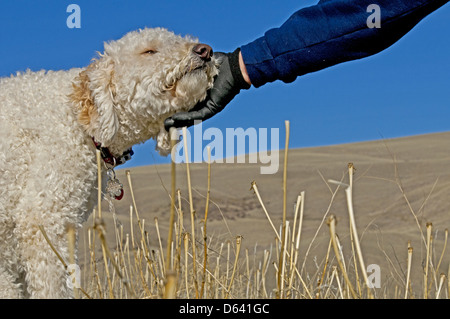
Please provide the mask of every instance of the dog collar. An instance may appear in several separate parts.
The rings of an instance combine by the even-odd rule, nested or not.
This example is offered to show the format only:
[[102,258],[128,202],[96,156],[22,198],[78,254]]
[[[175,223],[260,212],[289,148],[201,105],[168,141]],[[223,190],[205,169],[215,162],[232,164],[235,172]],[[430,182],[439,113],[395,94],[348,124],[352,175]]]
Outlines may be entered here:
[[117,157],[113,156],[110,151],[107,147],[103,147],[100,142],[97,142],[93,136],[92,139],[95,146],[100,152],[102,158],[105,163],[113,167],[113,168],[119,165],[121,165],[130,160],[132,155],[134,154],[132,148],[130,148],[124,152],[121,156]]
[[121,156],[117,157],[113,156],[110,151],[107,147],[102,147],[101,143],[97,142],[92,138],[95,146],[100,152],[100,154],[107,167],[107,173],[106,192],[113,198],[117,200],[121,200],[124,194],[123,187],[122,183],[116,178],[114,168],[118,165],[124,164],[127,161],[131,159],[131,157],[134,153],[132,148],[125,151]]

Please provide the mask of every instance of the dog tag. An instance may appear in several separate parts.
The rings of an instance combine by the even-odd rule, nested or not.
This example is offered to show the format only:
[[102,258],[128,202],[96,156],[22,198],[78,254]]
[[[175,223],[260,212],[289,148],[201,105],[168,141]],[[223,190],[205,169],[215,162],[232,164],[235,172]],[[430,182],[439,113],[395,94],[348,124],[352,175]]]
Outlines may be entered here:
[[113,169],[109,169],[108,168],[107,173],[108,178],[106,184],[106,191],[110,197],[114,197],[117,201],[118,200],[122,199],[124,193],[123,188],[123,184],[116,178],[115,173]]

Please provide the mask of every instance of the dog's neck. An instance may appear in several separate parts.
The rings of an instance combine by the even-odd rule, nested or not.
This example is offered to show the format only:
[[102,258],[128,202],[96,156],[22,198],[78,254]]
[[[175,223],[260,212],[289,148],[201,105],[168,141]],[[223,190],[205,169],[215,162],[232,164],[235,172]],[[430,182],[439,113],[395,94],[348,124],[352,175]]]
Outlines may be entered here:
[[124,163],[130,159],[133,154],[131,147],[134,143],[130,142],[131,145],[116,145],[112,143],[106,147],[106,146],[99,142],[95,133],[98,129],[98,121],[99,115],[89,88],[89,79],[85,69],[83,70],[74,81],[72,93],[68,96],[72,102],[77,118],[78,123],[83,127],[85,132],[92,140],[94,145],[100,152],[105,163],[113,167]]
[[134,153],[132,149],[132,148],[127,149],[122,155],[118,156],[114,156],[109,149],[110,148],[104,147],[100,144],[102,143],[97,142],[93,136],[92,140],[95,146],[100,152],[101,158],[102,156],[103,161],[111,167],[115,167],[119,165],[121,165],[130,160],[131,160],[131,158]]

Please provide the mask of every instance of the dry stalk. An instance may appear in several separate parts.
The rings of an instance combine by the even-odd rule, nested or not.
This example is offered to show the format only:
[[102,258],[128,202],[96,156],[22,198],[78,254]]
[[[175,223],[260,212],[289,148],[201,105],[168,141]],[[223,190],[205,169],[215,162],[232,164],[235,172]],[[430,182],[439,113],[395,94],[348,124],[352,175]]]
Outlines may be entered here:
[[187,299],[191,298],[190,297],[189,293],[188,274],[189,274],[188,267],[188,259],[189,235],[188,233],[184,233],[183,239],[184,243],[185,256],[185,282]]
[[[159,227],[158,219],[156,216],[154,219],[158,240],[160,251],[161,252],[160,254],[161,256],[163,251],[162,246],[162,242],[160,234]],[[161,272],[163,277],[165,276],[166,266],[163,256],[162,255],[160,259],[161,261]],[[170,267],[170,256],[169,254],[167,257],[167,267]],[[170,248],[168,252],[170,254]],[[168,242],[168,246],[170,246],[169,244]]]
[[181,262],[180,263],[181,257],[181,251],[183,236],[184,227],[183,220],[183,212],[181,204],[181,193],[179,189],[177,190],[178,206],[178,236],[177,253],[177,257],[175,261],[176,262],[176,266],[174,267],[177,274],[181,273],[180,272]]
[[354,239],[353,230],[353,228],[350,220],[350,226],[349,224],[350,230],[350,240],[351,244],[352,252],[355,274],[355,280],[357,289],[360,296],[361,298],[362,294],[361,287],[359,279],[358,263],[358,259],[356,255]]
[[174,299],[176,298],[177,284],[177,278],[176,273],[172,271],[168,271],[166,274],[166,280],[164,292],[163,297],[165,299]]
[[98,216],[101,220],[102,216],[102,209],[101,205],[102,199],[102,181],[101,174],[102,176],[101,169],[101,154],[99,150],[96,150],[97,167],[98,187],[97,198]]
[[[75,265],[76,261],[75,253],[76,237],[76,233],[74,225],[70,225],[67,230],[68,240],[69,256],[69,260],[70,264]],[[79,299],[79,295],[77,287],[81,284],[77,282],[76,285],[72,285],[73,287],[74,295],[75,299]],[[74,280],[77,280],[75,276]]]
[[450,279],[449,281],[450,275],[450,264],[449,264],[447,272],[447,297],[449,297],[450,295]]
[[341,186],[339,182],[338,185],[332,194],[331,198],[326,211],[321,221],[319,226],[316,231],[306,251],[305,256],[303,259],[302,268],[301,267],[301,271],[302,273],[305,267],[306,263],[306,262],[313,244],[317,237],[320,231],[320,230],[327,219],[327,217],[331,209],[335,196],[336,196]]
[[336,220],[334,215],[330,215],[328,219],[327,223],[329,227],[330,233],[331,238],[333,247],[337,261],[342,273],[343,273],[345,281],[346,281],[348,289],[349,289],[354,299],[358,298],[358,297],[349,279],[345,268],[342,261],[337,242],[336,241],[336,233],[335,228]]
[[150,255],[145,238],[144,231],[144,227],[139,216],[136,203],[135,198],[134,192],[131,179],[131,172],[128,170],[126,170],[126,174],[128,182],[130,189],[134,210],[136,215],[139,228],[140,230],[142,240],[143,238],[144,250],[144,255],[147,261],[150,260]]
[[[68,265],[61,255],[59,253],[55,247],[50,240],[43,226],[42,225],[38,225],[38,227],[47,243],[48,243],[50,247],[60,261],[64,267],[64,268],[67,272],[68,268]],[[88,293],[83,289],[80,287],[78,288],[87,298],[92,299]],[[69,275],[72,275],[70,272]]]
[[[110,251],[106,242],[104,225],[101,220],[97,220],[96,226],[93,228],[98,231],[99,235],[102,245],[103,251],[104,249],[105,254],[109,259],[114,269],[119,277],[126,288],[129,294],[133,297],[134,295],[130,288],[128,283],[125,279],[121,272],[119,267],[115,261]],[[105,261],[105,269],[109,271],[107,271],[108,285],[109,285],[111,280],[110,279],[109,270],[107,265],[107,261]],[[110,297],[114,299],[113,288],[112,284],[111,282],[110,293]]]
[[135,248],[134,235],[133,218],[133,207],[134,206],[130,205],[130,210],[129,214],[130,222],[130,228],[131,236],[132,246],[133,250]]
[[263,203],[262,199],[258,190],[258,188],[255,181],[254,180],[251,184],[251,191],[252,189],[255,193],[260,203],[267,218],[270,224],[276,235],[278,240],[281,241],[280,236],[273,223],[268,213],[266,208]]
[[[169,259],[172,254],[171,248],[171,244],[173,239],[173,231],[175,219],[175,206],[176,184],[176,167],[175,162],[172,158],[171,163],[171,204],[170,209],[169,228],[167,244],[166,256],[166,260],[165,265],[171,269],[174,267],[170,267]],[[171,150],[173,150],[176,144],[176,140],[175,136],[176,132],[176,129],[172,127],[170,130],[171,144]],[[162,254],[162,249],[161,252]]]
[[[284,249],[283,248],[281,257],[283,262],[281,263],[280,264],[281,270],[279,274],[279,279],[281,280],[280,284],[279,297],[281,300],[284,296],[284,291],[285,273],[286,263],[284,262],[286,259],[286,255],[287,249]],[[285,231],[285,235],[284,242],[287,242],[288,231]],[[289,226],[289,221],[285,221],[285,227],[288,228]]]
[[192,245],[193,267],[193,277],[196,299],[200,298],[199,297],[198,285],[197,278],[196,252],[195,237],[195,212],[193,204],[193,200],[191,183],[191,179],[189,165],[189,154],[187,144],[187,127],[182,127],[185,154],[187,177],[189,200],[191,220],[191,227]]
[[[325,300],[329,294],[330,291],[334,280],[334,278],[338,278],[337,266],[333,265],[332,267],[331,278],[327,281],[328,285],[328,288],[325,293],[324,298]],[[339,286],[340,288],[340,285]]]
[[[98,204],[97,202],[98,210],[98,214],[100,221],[102,218],[102,209],[101,205],[102,201],[102,186],[101,165],[101,158],[100,151],[96,150],[97,163],[98,193]],[[102,245],[102,253],[104,262],[105,270],[107,276],[109,291],[109,296],[112,300],[114,297],[111,279],[109,272],[109,268],[108,266],[106,253],[104,245]],[[96,223],[95,219],[94,223]],[[95,228],[95,224],[94,225]]]
[[92,234],[91,229],[88,230],[89,239],[90,259],[90,263],[92,272],[94,276],[94,279],[96,279],[96,283],[95,283],[100,296],[103,296],[102,286],[100,280],[99,272],[98,271],[97,264],[95,256],[95,234],[94,236],[90,235]]
[[[385,141],[385,146],[392,159],[394,166],[394,170],[395,182],[405,200],[408,207],[416,222],[418,228],[420,232],[424,245],[426,245],[426,240],[421,227],[420,224],[419,220],[407,196],[404,190],[398,171],[398,167],[396,157],[391,151]],[[438,181],[436,181],[435,186],[437,182]]]
[[242,238],[243,237],[239,236],[236,239],[236,252],[234,264],[230,281],[228,288],[226,292],[225,299],[227,299],[231,290],[234,280],[236,272],[239,256],[241,246]]
[[303,190],[297,199],[296,208],[294,216],[294,221],[293,234],[295,234],[297,215],[300,209],[299,224],[297,234],[295,241],[295,252],[293,251],[294,247],[294,236],[292,236],[291,256],[290,265],[290,278],[289,287],[291,290],[293,283],[294,273],[298,271],[297,267],[297,263],[298,255],[300,244],[300,236],[302,228],[303,217],[304,213],[304,205],[305,193]]
[[349,169],[349,173],[350,185],[345,189],[347,200],[349,216],[351,224],[351,230],[353,233],[355,245],[356,250],[364,280],[366,285],[369,298],[373,299],[373,295],[370,289],[370,286],[366,271],[366,269],[361,251],[359,239],[357,231],[353,208],[352,192],[353,184],[353,173],[354,167],[352,163],[349,163],[348,167]]
[[282,294],[282,288],[284,280],[285,279],[281,277],[284,273],[284,266],[285,254],[284,252],[286,243],[285,241],[286,225],[287,197],[287,164],[289,143],[290,123],[289,121],[285,121],[286,134],[285,149],[284,159],[283,182],[283,214],[282,221],[281,244],[281,248],[280,255],[281,257],[279,261],[279,270],[283,269],[283,270],[278,273],[278,290],[277,294],[280,298]]
[[438,289],[436,295],[436,299],[439,299],[440,293],[445,280],[446,275],[442,273],[440,276],[440,281]]
[[429,265],[431,249],[432,226],[432,223],[427,223],[426,226],[427,231],[426,244],[426,259],[425,263],[424,280],[424,299],[428,299],[428,277]]
[[336,281],[338,285],[338,289],[340,296],[341,299],[344,299],[344,296],[341,283],[339,278],[338,273],[337,266],[334,265],[332,268],[332,277],[331,277],[328,290],[325,296],[325,298],[332,285],[333,277],[336,278]]
[[207,259],[208,253],[207,255],[208,250],[207,243],[207,219],[209,208],[210,191],[211,185],[211,149],[208,145],[207,149],[208,157],[208,167],[207,188],[207,192],[205,208],[204,223],[203,227],[204,251],[203,274],[201,287],[200,298],[203,298],[206,276]]
[[50,240],[43,226],[41,225],[38,226],[38,227],[42,234],[52,250],[56,255],[63,265],[66,270],[68,266],[68,265],[59,253]]
[[439,273],[439,269],[442,261],[443,259],[447,244],[448,238],[448,229],[445,229],[444,246],[442,250],[442,252],[438,263],[436,269],[436,273]]
[[408,293],[411,287],[410,278],[412,261],[413,247],[409,246],[408,249],[407,269],[407,274],[405,291],[405,295],[404,299],[407,299],[408,297]]
[[332,244],[332,240],[331,237],[329,243],[325,260],[324,268],[322,272],[321,278],[318,281],[317,286],[316,299],[319,299],[320,295],[321,288],[323,284],[327,268],[327,267],[329,263],[329,256],[331,249]]

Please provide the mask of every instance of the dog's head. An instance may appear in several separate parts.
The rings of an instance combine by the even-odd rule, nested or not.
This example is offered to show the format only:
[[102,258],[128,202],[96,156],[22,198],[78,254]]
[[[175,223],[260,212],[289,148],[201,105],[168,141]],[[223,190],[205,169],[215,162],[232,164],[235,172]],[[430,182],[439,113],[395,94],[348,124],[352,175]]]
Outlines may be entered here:
[[120,39],[109,43],[105,43],[105,51],[86,68],[80,74],[73,86],[74,90],[70,97],[78,107],[79,120],[83,125],[88,133],[94,137],[105,146],[111,144],[120,128],[121,122],[138,121],[142,123],[158,122],[178,111],[187,111],[205,98],[207,90],[212,87],[214,77],[218,72],[216,62],[211,48],[207,45],[199,43],[196,39],[189,37],[182,37],[161,28],[155,28],[130,32]]

